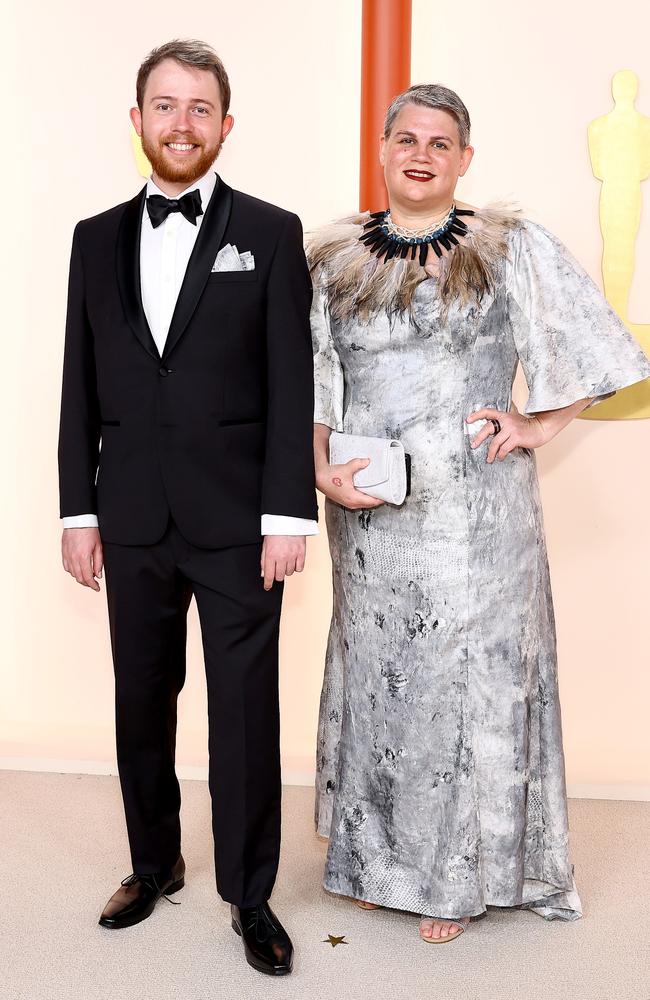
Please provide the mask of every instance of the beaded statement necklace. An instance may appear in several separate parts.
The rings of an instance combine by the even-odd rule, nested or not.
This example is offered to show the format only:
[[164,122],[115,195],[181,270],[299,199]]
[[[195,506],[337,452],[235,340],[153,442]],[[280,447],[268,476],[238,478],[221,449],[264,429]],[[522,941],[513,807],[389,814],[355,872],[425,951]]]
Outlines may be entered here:
[[410,252],[411,260],[415,260],[419,252],[419,264],[424,267],[430,245],[439,258],[444,254],[442,248],[448,251],[459,242],[456,236],[464,236],[468,231],[468,226],[458,217],[475,215],[475,211],[467,209],[458,209],[454,202],[442,219],[438,219],[426,229],[418,231],[409,230],[398,226],[392,221],[389,210],[371,213],[369,221],[364,225],[360,241],[381,260],[387,262],[394,257],[406,259]]

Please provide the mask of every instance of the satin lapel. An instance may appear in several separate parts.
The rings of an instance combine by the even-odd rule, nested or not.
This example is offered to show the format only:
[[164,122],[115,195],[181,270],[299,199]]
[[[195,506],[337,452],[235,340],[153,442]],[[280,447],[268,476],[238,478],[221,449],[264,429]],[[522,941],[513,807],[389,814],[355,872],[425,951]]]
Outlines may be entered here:
[[196,308],[209,276],[217,253],[221,246],[230,215],[232,204],[232,189],[218,178],[216,187],[211,197],[190,258],[174,311],[163,353],[163,358],[169,355],[183,334]]
[[161,358],[150,330],[142,304],[140,276],[140,243],[142,219],[146,189],[146,185],[136,197],[129,202],[124,212],[118,235],[116,254],[116,263],[118,283],[120,294],[127,319],[135,335],[147,352],[155,358]]

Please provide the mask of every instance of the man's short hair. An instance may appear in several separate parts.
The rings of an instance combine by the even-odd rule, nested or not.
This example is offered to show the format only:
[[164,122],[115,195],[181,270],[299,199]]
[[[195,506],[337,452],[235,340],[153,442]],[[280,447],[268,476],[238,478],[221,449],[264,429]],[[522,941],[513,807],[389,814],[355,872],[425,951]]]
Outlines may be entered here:
[[180,64],[198,69],[211,71],[216,78],[219,87],[222,112],[224,118],[229,109],[231,97],[229,80],[224,66],[214,50],[204,42],[197,40],[185,40],[175,39],[152,50],[139,68],[136,84],[136,96],[138,107],[142,112],[145,88],[147,81],[154,68],[165,59],[172,59]]

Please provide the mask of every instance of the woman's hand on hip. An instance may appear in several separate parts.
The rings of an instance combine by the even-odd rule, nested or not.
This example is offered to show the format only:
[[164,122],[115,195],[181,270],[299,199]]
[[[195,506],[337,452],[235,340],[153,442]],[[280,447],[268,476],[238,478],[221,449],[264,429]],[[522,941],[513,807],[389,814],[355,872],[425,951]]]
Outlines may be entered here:
[[483,408],[469,415],[466,423],[471,424],[478,420],[483,419],[487,421],[471,441],[471,448],[476,450],[487,438],[492,437],[487,453],[486,461],[490,464],[497,460],[502,461],[516,448],[534,449],[546,443],[554,434],[537,415],[527,416],[520,414],[513,403],[512,411],[505,412],[492,408]]
[[340,465],[333,465],[323,464],[316,472],[316,486],[327,497],[334,502],[351,510],[372,508],[380,506],[385,502],[365,493],[355,487],[353,480],[355,473],[367,467],[371,460],[367,458],[359,458]]

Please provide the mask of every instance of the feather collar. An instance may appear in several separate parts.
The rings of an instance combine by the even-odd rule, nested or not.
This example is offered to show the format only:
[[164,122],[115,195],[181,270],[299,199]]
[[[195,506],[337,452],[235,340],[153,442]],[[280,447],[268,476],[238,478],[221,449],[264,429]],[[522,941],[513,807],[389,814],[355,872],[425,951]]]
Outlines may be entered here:
[[[306,246],[307,257],[313,280],[323,288],[331,315],[336,319],[346,320],[353,316],[366,323],[376,312],[403,313],[409,311],[417,286],[430,275],[415,261],[394,258],[387,262],[381,261],[358,240],[370,215],[366,212],[344,218],[308,234]],[[445,311],[456,299],[462,305],[479,301],[495,287],[499,270],[507,256],[509,232],[520,223],[519,211],[501,202],[480,209],[468,220],[471,228],[466,239],[438,261],[437,288]]]

